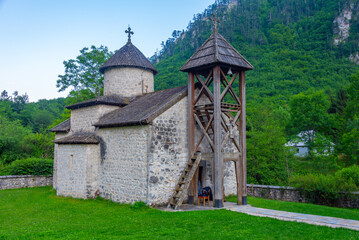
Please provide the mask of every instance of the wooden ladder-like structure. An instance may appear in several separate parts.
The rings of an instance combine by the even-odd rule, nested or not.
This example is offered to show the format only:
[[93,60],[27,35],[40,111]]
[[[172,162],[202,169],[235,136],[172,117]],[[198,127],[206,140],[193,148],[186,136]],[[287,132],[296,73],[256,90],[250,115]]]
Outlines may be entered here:
[[175,190],[168,204],[168,208],[172,208],[176,210],[177,210],[178,207],[182,205],[183,201],[187,195],[187,191],[191,181],[192,180],[197,169],[201,158],[201,156],[200,152],[195,152],[192,156],[188,162],[175,188]]

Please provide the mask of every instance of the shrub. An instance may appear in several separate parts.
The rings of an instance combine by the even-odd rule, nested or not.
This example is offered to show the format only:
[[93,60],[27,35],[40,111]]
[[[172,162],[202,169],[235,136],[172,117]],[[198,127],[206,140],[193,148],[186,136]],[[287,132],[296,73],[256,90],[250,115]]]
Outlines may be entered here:
[[335,185],[335,180],[333,176],[317,175],[312,174],[308,174],[303,176],[296,176],[291,178],[290,181],[294,187],[300,189],[307,199],[312,202],[317,203],[323,202],[328,203],[327,201],[332,201],[338,198],[338,193]]
[[145,202],[141,201],[139,201],[135,202],[133,205],[129,206],[133,209],[139,209],[148,208],[147,204]]
[[350,196],[352,191],[357,191],[359,186],[355,182],[351,177],[346,178],[345,174],[348,170],[343,169],[334,175],[312,174],[303,175],[299,176],[295,176],[290,179],[290,182],[292,186],[300,190],[308,200],[314,203],[320,203],[322,204],[331,205],[337,201],[340,197],[345,196]]
[[355,165],[352,166],[347,168],[344,168],[336,173],[335,175],[339,181],[345,182],[349,182],[352,181],[358,188],[359,186],[359,166]]
[[7,167],[5,166],[7,165],[5,165],[0,162],[0,176],[9,175],[9,173],[7,172],[9,172]]
[[3,175],[51,175],[53,170],[53,160],[51,159],[29,158],[28,159],[16,160],[14,161],[10,164],[6,166],[2,166],[2,171],[0,167],[0,173]]

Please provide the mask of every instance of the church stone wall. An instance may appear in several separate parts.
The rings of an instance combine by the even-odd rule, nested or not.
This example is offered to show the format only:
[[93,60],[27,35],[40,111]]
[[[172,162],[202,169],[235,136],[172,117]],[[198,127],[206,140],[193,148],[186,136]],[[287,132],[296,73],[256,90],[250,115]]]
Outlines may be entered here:
[[150,145],[148,161],[149,161],[149,202],[153,205],[160,205],[168,203],[181,174],[185,167],[188,160],[188,150],[187,107],[187,98],[184,98],[155,119],[151,128]]
[[105,114],[114,110],[118,109],[120,107],[115,106],[105,105],[95,105],[97,106],[83,107],[85,108],[75,109],[71,111],[71,132],[91,132],[95,130],[95,127],[92,125],[95,123]]
[[100,144],[58,144],[57,156],[59,160],[57,163],[57,195],[65,196],[69,196],[77,198],[91,198],[95,197],[98,186],[98,169],[100,162]]
[[225,196],[232,195],[236,195],[237,193],[236,172],[235,174],[235,163],[232,161],[227,161],[225,162],[224,163],[224,190]]
[[138,126],[100,129],[97,133],[102,137],[104,146],[100,168],[100,177],[101,179],[99,188],[100,196],[107,199],[117,202],[126,203],[133,203],[137,201],[146,201],[147,197],[147,153],[148,135],[149,125],[144,126]]
[[[56,189],[57,187],[57,172],[58,166],[57,168],[58,158],[58,144],[54,144],[54,153],[53,170],[53,188]],[[58,139],[64,137],[68,135],[68,133],[67,133],[60,132],[55,134],[55,139]]]
[[[162,205],[167,203],[172,194],[181,174],[185,167],[188,160],[188,127],[187,98],[184,98],[154,120],[151,127],[150,138],[150,145],[148,157],[149,167],[149,196],[148,200],[151,205]],[[234,163],[231,161],[224,162],[224,183],[225,195],[236,194],[236,179]],[[203,159],[201,164],[204,168],[202,179],[202,187],[209,186],[213,189],[211,159]],[[201,145],[201,149],[202,153],[211,153],[212,151],[207,140],[204,139]],[[224,152],[234,152],[234,145],[227,140],[224,147]],[[196,128],[196,141],[200,138],[201,132],[198,126]],[[235,128],[234,135],[238,140],[238,132]]]
[[140,95],[154,91],[154,79],[152,71],[136,68],[122,67],[124,68],[114,68],[106,70],[104,74],[104,95],[112,95],[117,94],[126,97],[130,97]]

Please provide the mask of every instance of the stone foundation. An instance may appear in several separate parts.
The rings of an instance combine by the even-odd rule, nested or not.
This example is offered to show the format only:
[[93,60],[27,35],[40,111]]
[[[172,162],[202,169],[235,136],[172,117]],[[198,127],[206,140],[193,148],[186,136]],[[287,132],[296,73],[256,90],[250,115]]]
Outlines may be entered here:
[[16,176],[12,175],[14,176],[0,176],[0,190],[7,189],[13,189],[22,188],[35,187],[48,186],[52,186],[53,182],[53,177],[51,176],[38,176],[28,175]]

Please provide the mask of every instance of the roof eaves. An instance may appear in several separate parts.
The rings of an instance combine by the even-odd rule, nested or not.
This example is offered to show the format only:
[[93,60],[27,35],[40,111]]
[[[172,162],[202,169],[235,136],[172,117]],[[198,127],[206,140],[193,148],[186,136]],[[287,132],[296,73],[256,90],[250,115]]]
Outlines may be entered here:
[[212,40],[213,35],[211,35],[196,51],[186,62],[180,69],[180,71],[184,71],[185,72],[189,70],[190,68],[191,70],[191,66],[189,69],[187,66],[189,62],[193,59],[194,59],[194,55],[195,57],[199,51],[202,51],[201,47],[205,45],[208,41]]
[[[54,127],[50,129],[51,132],[55,132],[56,133],[61,132],[66,133],[70,131],[71,124],[70,121],[71,118],[68,118],[68,119],[60,123]],[[63,125],[69,125],[65,127],[60,126]],[[56,129],[56,128],[60,128],[61,129]]]
[[75,133],[75,134],[63,137],[63,138],[56,139],[53,141],[51,142],[58,144],[98,144],[100,143],[100,139],[99,137],[92,133]]
[[183,88],[183,89],[168,101],[164,103],[156,109],[151,113],[148,114],[139,121],[144,121],[148,123],[152,122],[153,120],[171,107],[188,94],[188,90],[187,88]]

